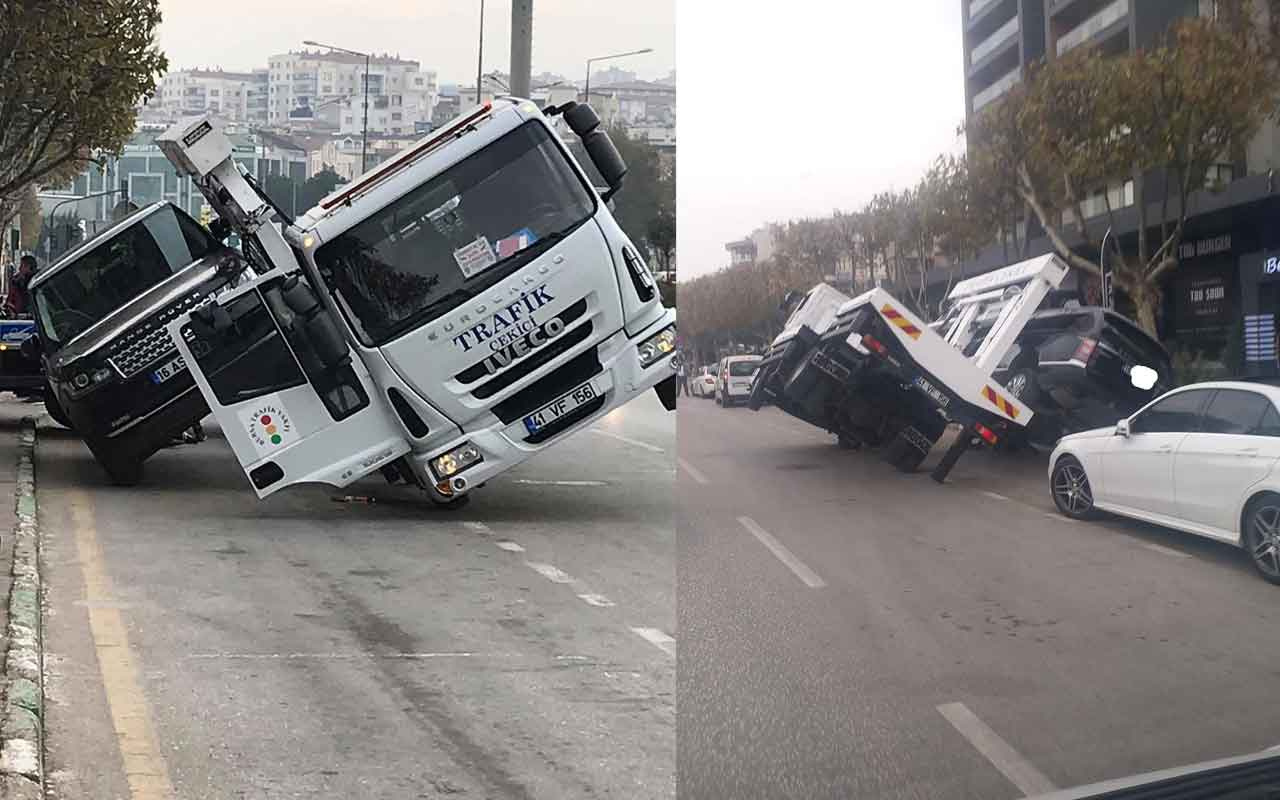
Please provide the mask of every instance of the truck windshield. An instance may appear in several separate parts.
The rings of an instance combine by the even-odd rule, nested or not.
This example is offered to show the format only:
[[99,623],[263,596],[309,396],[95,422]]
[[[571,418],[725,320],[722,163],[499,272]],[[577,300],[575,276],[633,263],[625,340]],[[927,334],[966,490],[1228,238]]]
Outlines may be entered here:
[[513,273],[549,245],[592,217],[596,208],[595,198],[576,173],[544,125],[532,120],[483,148],[319,248],[315,261],[340,307],[366,345],[378,345],[443,314]]
[[106,238],[41,282],[34,290],[34,299],[44,334],[55,342],[66,343],[119,308],[220,246],[196,221],[172,206],[165,206]]

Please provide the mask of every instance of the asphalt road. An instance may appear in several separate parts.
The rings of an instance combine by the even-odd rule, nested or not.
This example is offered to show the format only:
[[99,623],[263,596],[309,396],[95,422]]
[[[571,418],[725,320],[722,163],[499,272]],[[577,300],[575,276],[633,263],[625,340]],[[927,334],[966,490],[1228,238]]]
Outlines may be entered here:
[[681,800],[709,798],[1010,798],[1280,745],[1280,718],[1274,704],[1280,671],[1280,590],[1257,579],[1243,554],[1229,546],[1118,519],[1075,524],[1052,513],[1042,457],[965,456],[947,485],[895,471],[872,453],[841,450],[823,433],[770,408],[757,413],[692,399],[679,409],[678,622],[681,635],[677,766]]
[[[150,461],[144,487],[111,488],[81,443],[56,428],[42,429],[36,458],[46,596],[47,769],[56,798],[438,798],[672,798],[675,794],[674,418],[648,395],[485,488],[460,512],[439,512],[412,490],[388,486],[379,478],[337,493],[320,486],[295,488],[259,502],[215,429],[206,443],[167,450]],[[333,501],[347,494],[376,496],[374,504]]]

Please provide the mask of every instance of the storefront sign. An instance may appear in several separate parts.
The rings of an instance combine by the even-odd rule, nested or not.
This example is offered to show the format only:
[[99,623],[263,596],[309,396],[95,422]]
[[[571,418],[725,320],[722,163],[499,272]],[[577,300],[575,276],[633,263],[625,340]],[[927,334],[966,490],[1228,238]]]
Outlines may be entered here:
[[1220,236],[1194,241],[1183,242],[1179,248],[1179,257],[1183,260],[1202,257],[1232,251],[1231,234],[1225,234]]
[[1221,275],[1202,275],[1188,275],[1177,281],[1176,311],[1175,324],[1178,331],[1187,331],[1224,325],[1228,323],[1230,311],[1226,278]]

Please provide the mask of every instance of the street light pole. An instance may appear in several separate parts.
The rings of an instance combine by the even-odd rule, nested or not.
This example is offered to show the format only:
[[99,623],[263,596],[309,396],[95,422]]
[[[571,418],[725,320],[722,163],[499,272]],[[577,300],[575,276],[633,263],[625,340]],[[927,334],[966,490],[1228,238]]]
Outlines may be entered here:
[[477,65],[476,98],[476,106],[481,104],[482,76],[483,48],[484,1],[480,0],[480,10],[479,33]]
[[362,145],[362,174],[367,168],[367,145],[368,123],[368,100],[371,54],[363,52],[321,43],[311,40],[304,40],[303,45],[322,47],[332,50],[364,58],[366,63],[364,75],[364,103]]
[[594,62],[653,52],[652,48],[645,48],[637,50],[587,59],[586,64],[586,78],[584,92],[584,103],[590,104],[589,92],[591,72],[591,66]]
[[45,242],[46,260],[46,267],[52,259],[52,242],[54,234],[54,218],[59,207],[71,203],[77,203],[84,200],[119,194],[124,190],[121,189],[112,190],[89,194],[84,196],[68,198],[54,204],[50,211],[48,224],[49,228],[49,235]]

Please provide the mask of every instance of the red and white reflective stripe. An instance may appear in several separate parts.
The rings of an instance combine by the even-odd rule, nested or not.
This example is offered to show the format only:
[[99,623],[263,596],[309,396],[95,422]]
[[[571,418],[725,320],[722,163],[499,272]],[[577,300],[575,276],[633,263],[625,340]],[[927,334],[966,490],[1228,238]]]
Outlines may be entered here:
[[982,393],[983,397],[1012,419],[1016,419],[1020,413],[1019,409],[990,386],[984,386]]
[[883,315],[894,325],[900,329],[913,340],[919,339],[922,331],[912,323],[900,312],[890,305],[886,304],[879,309]]

